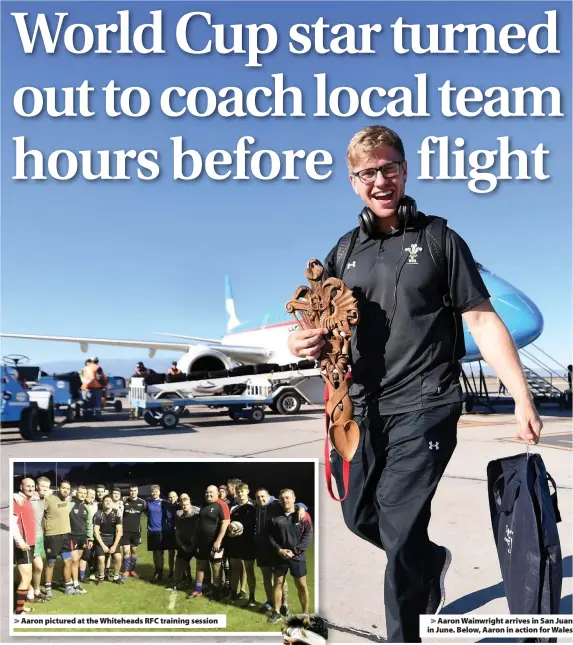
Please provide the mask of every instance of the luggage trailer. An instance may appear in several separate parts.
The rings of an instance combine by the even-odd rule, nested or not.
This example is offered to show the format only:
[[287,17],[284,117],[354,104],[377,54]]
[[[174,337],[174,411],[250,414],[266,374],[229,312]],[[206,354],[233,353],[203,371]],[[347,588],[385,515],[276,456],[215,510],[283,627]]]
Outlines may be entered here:
[[[171,429],[177,426],[182,415],[186,413],[187,406],[203,405],[213,408],[228,408],[229,417],[233,420],[246,419],[252,423],[259,423],[265,419],[265,405],[274,411],[284,414],[295,414],[303,402],[311,404],[323,401],[324,386],[318,368],[263,374],[249,377],[243,376],[197,380],[153,385],[147,385],[144,377],[132,377],[129,392],[130,406],[137,416],[142,418],[151,426],[161,425],[166,429]],[[222,389],[231,389],[242,384],[244,391],[240,394],[213,394]]]

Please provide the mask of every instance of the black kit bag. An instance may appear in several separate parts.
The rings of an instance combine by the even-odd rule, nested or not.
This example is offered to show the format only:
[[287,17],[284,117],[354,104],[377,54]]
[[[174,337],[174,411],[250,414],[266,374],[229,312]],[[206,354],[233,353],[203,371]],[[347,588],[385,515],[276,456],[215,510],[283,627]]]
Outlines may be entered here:
[[[558,507],[556,483],[546,469],[541,455],[526,453],[491,461],[487,468],[488,490],[491,520],[510,614],[559,614],[563,574],[561,550],[557,524],[561,519]],[[526,639],[530,642],[555,642],[554,638]],[[554,493],[550,492],[548,481],[553,485]]]

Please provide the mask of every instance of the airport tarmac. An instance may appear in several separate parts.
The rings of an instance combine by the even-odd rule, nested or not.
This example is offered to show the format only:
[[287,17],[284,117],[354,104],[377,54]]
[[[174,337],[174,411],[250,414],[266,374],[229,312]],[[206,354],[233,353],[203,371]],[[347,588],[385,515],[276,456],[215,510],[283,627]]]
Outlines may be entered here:
[[[7,528],[9,491],[7,460],[12,457],[24,462],[28,458],[55,460],[86,458],[104,458],[110,461],[173,458],[318,458],[320,465],[320,517],[317,523],[319,536],[320,613],[331,622],[330,643],[384,642],[383,586],[384,554],[351,534],[344,525],[339,504],[329,498],[325,488],[323,447],[325,428],[322,408],[304,407],[302,413],[291,417],[268,414],[262,423],[235,422],[216,410],[193,408],[191,416],[182,419],[181,427],[170,431],[150,427],[140,420],[127,420],[127,414],[105,413],[104,421],[88,423],[81,421],[56,428],[50,438],[33,442],[22,442],[16,432],[7,430],[2,431],[3,474],[0,518],[4,535]],[[476,414],[462,416],[458,428],[458,445],[435,497],[430,528],[430,539],[448,546],[454,556],[447,578],[447,600],[443,613],[508,614],[491,527],[486,484],[486,467],[490,460],[523,452],[523,445],[514,439],[515,425],[511,414]],[[542,415],[544,426],[542,443],[532,449],[542,455],[547,468],[557,483],[562,521],[559,525],[564,564],[561,612],[572,614],[573,513],[572,508],[573,456],[572,418],[548,407]],[[3,621],[1,642],[9,642]],[[477,642],[471,638],[454,642]],[[572,642],[570,636],[561,642]]]

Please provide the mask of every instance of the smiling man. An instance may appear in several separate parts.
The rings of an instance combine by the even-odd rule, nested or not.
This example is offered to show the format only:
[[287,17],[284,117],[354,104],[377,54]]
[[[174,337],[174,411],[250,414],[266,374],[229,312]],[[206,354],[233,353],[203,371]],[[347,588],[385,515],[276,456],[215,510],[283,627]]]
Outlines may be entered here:
[[[367,126],[353,137],[346,153],[351,185],[364,204],[357,228],[343,236],[325,259],[325,277],[342,278],[358,301],[360,319],[351,337],[351,398],[360,432],[359,446],[351,464],[347,495],[341,506],[347,526],[360,537],[385,550],[388,561],[385,574],[384,595],[389,642],[419,642],[419,614],[439,612],[445,600],[443,582],[451,557],[448,550],[429,541],[428,534],[432,498],[457,443],[457,424],[461,411],[460,360],[465,354],[462,320],[466,323],[484,359],[504,383],[516,402],[517,436],[529,443],[537,443],[542,426],[531,397],[512,337],[490,303],[489,294],[466,242],[440,218],[425,216],[405,192],[408,170],[403,143],[397,134],[384,126]],[[298,330],[289,337],[289,350],[298,357],[318,357],[327,330]],[[345,493],[341,457],[333,450],[331,457],[339,491]]]

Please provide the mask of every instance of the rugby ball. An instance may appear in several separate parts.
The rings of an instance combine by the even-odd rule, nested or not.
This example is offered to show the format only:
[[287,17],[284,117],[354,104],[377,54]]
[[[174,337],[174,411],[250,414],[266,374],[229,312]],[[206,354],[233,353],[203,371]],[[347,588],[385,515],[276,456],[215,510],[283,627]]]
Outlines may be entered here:
[[227,534],[231,537],[235,537],[241,535],[243,532],[243,526],[240,522],[236,521],[232,521],[229,525],[227,530]]

